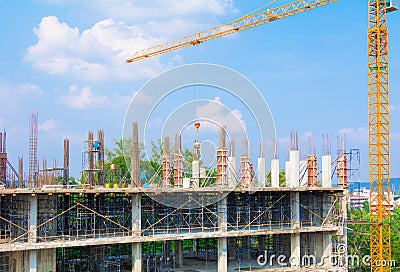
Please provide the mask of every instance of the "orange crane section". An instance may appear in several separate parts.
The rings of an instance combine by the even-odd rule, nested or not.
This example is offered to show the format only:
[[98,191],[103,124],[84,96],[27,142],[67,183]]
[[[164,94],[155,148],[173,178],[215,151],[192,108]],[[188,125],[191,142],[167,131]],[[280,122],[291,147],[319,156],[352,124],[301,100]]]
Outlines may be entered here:
[[198,45],[204,42],[251,28],[301,13],[338,1],[339,0],[297,0],[290,3],[278,7],[265,10],[256,14],[250,13],[232,22],[215,27],[168,42],[161,44],[142,50],[135,52],[131,58],[126,60],[127,63],[135,62],[140,60],[169,52],[193,45]]

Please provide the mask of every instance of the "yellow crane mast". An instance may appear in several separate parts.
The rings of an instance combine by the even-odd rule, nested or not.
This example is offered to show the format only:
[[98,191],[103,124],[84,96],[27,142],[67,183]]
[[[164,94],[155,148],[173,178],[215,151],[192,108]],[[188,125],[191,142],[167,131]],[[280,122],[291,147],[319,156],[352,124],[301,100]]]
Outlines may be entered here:
[[297,0],[278,7],[265,10],[254,14],[250,13],[232,22],[215,27],[168,42],[151,47],[147,49],[141,50],[133,54],[132,58],[126,60],[127,63],[134,62],[165,53],[193,45],[198,45],[204,42],[220,37],[225,36],[271,22],[288,17],[314,9],[338,1],[336,0]]
[[371,271],[391,271],[390,213],[390,158],[389,139],[390,135],[389,120],[388,74],[388,30],[386,24],[386,13],[398,9],[390,0],[368,0],[368,15],[369,19],[368,24],[368,109],[369,131],[369,170],[370,192],[370,221],[377,224],[370,224],[370,243]]

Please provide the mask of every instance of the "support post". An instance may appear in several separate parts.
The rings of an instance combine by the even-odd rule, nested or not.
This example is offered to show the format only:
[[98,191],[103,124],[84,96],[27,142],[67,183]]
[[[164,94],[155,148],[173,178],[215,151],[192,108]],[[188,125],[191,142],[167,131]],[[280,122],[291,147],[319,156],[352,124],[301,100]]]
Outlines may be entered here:
[[326,155],[322,156],[322,187],[327,188],[333,187],[332,186],[331,175],[332,171],[331,164],[331,155]]
[[227,160],[227,178],[228,186],[230,187],[234,187],[237,185],[236,174],[236,159],[234,153],[235,146],[234,141],[231,141],[230,144],[230,154]]
[[139,187],[139,160],[140,152],[139,148],[138,129],[138,123],[133,121],[132,126],[132,149],[131,170],[131,187]]
[[300,207],[299,203],[300,199],[299,192],[295,192],[290,195],[290,196],[292,215],[291,213],[292,228],[296,229],[295,233],[291,233],[291,258],[290,262],[292,267],[299,267],[300,265],[300,232],[296,231],[300,229]]
[[300,246],[300,233],[298,232],[296,233],[292,233],[291,236],[291,256],[290,263],[291,267],[295,268],[299,268],[300,266],[301,261]]
[[272,160],[271,161],[271,186],[274,188],[278,188],[280,187],[279,176],[279,161],[278,159],[274,159]]
[[[132,230],[133,236],[141,236],[141,195],[139,194],[133,194],[132,199]],[[132,272],[142,272],[142,244],[139,242],[135,242],[137,243],[132,243]]]
[[183,265],[183,241],[181,240],[176,240],[175,243],[175,258],[176,264],[178,267],[182,267]]
[[[227,238],[225,237],[221,237],[219,238],[218,239],[218,272],[227,272],[228,270],[228,263],[227,242]],[[219,201],[217,205],[218,205],[218,228],[220,232],[227,232],[227,200],[225,196],[224,198]]]
[[[29,196],[30,209],[29,212],[29,228],[30,234],[29,232],[28,239],[29,243],[36,243],[37,241],[37,212],[38,208],[37,203],[37,197],[36,195],[34,196]],[[30,250],[29,253],[29,272],[36,272],[37,270],[37,251],[35,250]]]
[[291,188],[295,188],[299,187],[299,151],[297,150],[294,150],[290,151],[290,186]]
[[266,172],[265,159],[264,157],[260,157],[259,159],[258,157],[258,167],[257,171],[258,181],[258,186],[261,187],[265,187],[266,185]]

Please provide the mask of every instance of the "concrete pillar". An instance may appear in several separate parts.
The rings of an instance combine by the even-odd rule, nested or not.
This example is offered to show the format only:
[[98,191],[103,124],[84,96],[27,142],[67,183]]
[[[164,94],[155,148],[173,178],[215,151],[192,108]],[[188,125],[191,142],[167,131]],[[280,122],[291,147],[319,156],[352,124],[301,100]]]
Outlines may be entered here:
[[227,164],[227,178],[228,186],[230,187],[234,187],[237,185],[236,174],[236,158],[234,157],[228,157]]
[[29,253],[29,272],[35,272],[39,271],[37,269],[37,251],[35,250],[30,250]]
[[[227,243],[227,238],[225,237],[221,237],[219,238],[218,239],[218,272],[227,272],[228,270],[228,264]],[[218,202],[218,228],[220,232],[227,232],[227,201],[226,197],[225,197]]]
[[323,232],[322,234],[323,236],[322,240],[323,256],[324,259],[322,260],[324,267],[328,268],[332,265],[330,265],[330,261],[329,259],[331,255],[332,257],[332,236],[331,234],[327,232]]
[[40,272],[56,272],[56,249],[44,249],[40,250],[37,250],[37,271]]
[[285,164],[285,175],[286,183],[286,187],[290,187],[290,180],[291,172],[290,174],[291,170],[291,166],[290,161],[286,161]]
[[300,182],[299,186],[302,187],[307,187],[307,177],[308,179],[307,170],[307,160],[301,160],[299,163],[299,174]]
[[291,236],[291,252],[290,263],[291,267],[295,267],[295,268],[299,267],[301,262],[300,243],[300,233],[292,233]]
[[327,188],[328,188],[332,187],[331,176],[332,171],[331,166],[331,155],[326,155],[322,156],[322,187]]
[[183,241],[181,240],[176,240],[175,243],[175,260],[176,264],[178,267],[182,267],[183,265]]
[[258,158],[258,170],[257,168],[258,186],[261,187],[265,187],[266,185],[266,177],[265,179],[266,173],[265,158]]
[[[139,194],[133,194],[132,197],[132,235],[135,236],[141,236],[141,195]],[[140,242],[136,243],[132,243],[132,272],[142,272],[142,246]]]
[[132,272],[142,272],[142,250],[141,243],[133,243],[132,246]]
[[30,211],[29,218],[29,231],[28,239],[30,243],[36,243],[37,239],[37,228],[36,230],[37,224],[37,212],[38,208],[37,203],[37,196],[35,195],[33,196],[29,196],[29,200],[30,208],[29,213]]
[[[35,195],[33,196],[29,196],[30,209],[29,212],[29,231],[28,239],[29,243],[36,243],[37,241],[37,212],[38,208],[37,203],[37,196]],[[36,250],[30,250],[29,253],[29,272],[37,272],[37,254]]]
[[274,159],[272,160],[271,161],[271,186],[275,188],[276,188],[280,187],[279,176],[279,161],[278,159]]
[[297,150],[293,150],[291,151],[290,152],[290,187],[293,188],[299,187],[299,151]]
[[300,228],[300,207],[299,203],[300,201],[300,197],[299,192],[293,192],[295,193],[291,193],[290,197],[291,207],[291,215],[292,227],[295,228]]
[[[343,222],[344,222],[342,226],[343,230],[343,234],[341,238],[340,242],[346,246],[346,249],[348,244],[347,236],[348,228],[347,223],[348,219],[347,212],[347,197],[349,194],[347,189],[345,189],[343,193],[343,196],[341,200],[341,214],[343,214]],[[348,258],[347,257],[347,252],[346,252],[344,257]]]
[[191,185],[195,188],[199,187],[200,170],[200,166],[199,161],[195,160],[196,161],[192,161],[192,177],[193,185]]

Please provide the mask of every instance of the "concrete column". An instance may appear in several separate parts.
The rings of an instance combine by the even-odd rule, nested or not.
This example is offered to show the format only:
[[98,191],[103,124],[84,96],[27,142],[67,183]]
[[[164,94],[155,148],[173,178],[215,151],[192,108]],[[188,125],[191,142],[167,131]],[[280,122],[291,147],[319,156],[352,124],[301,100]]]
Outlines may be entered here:
[[[344,194],[341,200],[341,214],[343,214],[343,220],[344,224],[342,225],[343,231],[343,235],[341,240],[341,244],[344,244],[346,247],[346,249],[348,245],[347,234],[348,230],[347,225],[348,218],[347,211],[347,197],[349,194],[347,189],[345,189],[344,192]],[[345,255],[346,259],[347,257],[347,252]]]
[[299,151],[297,150],[293,150],[291,151],[290,152],[290,187],[293,188],[299,187]]
[[142,250],[141,243],[133,243],[132,246],[132,272],[142,272]]
[[[291,214],[292,227],[295,229],[300,229],[300,204],[299,206],[300,197],[299,192],[295,192],[290,195],[291,209],[292,213]],[[301,259],[300,258],[300,233],[296,232],[298,233],[295,233],[291,234],[291,258],[292,256],[291,265],[293,267],[299,267]]]
[[[141,195],[139,194],[133,194],[132,197],[132,235],[135,236],[141,236]],[[140,242],[138,243],[132,243],[132,272],[142,272],[142,246]]]
[[29,199],[30,206],[29,223],[29,231],[28,239],[30,243],[36,243],[37,239],[37,228],[36,230],[37,224],[37,213],[38,209],[37,202],[37,197],[36,195],[34,196],[30,196]]
[[178,267],[182,267],[183,265],[183,241],[181,240],[176,240],[175,243],[175,260],[176,264]]
[[271,186],[275,188],[276,188],[280,187],[279,176],[279,161],[278,159],[274,159],[272,160],[271,161]]
[[265,158],[258,158],[258,170],[257,168],[258,186],[261,187],[265,187],[266,185],[266,177],[265,179],[266,173]]
[[[37,241],[37,212],[38,208],[37,203],[37,196],[35,195],[33,196],[29,196],[30,209],[29,212],[29,231],[28,239],[29,243],[36,243]],[[37,272],[37,251],[35,250],[30,250],[29,253],[29,272]]]
[[37,271],[40,272],[47,272],[51,271],[52,272],[56,272],[56,249],[43,249],[41,250],[37,250]]
[[195,188],[199,187],[200,170],[200,166],[199,161],[195,160],[196,161],[192,161],[192,175],[193,187]]
[[324,259],[322,260],[323,262],[324,267],[330,268],[330,261],[329,259],[332,255],[332,236],[330,233],[324,232],[322,233],[323,237],[322,239],[323,257]]
[[300,245],[300,233],[292,233],[291,236],[291,252],[290,261],[291,267],[299,267],[301,262]]
[[327,188],[328,188],[332,187],[331,176],[332,171],[331,166],[331,155],[326,155],[322,156],[322,187]]
[[291,216],[292,224],[293,228],[300,228],[300,207],[299,203],[300,201],[300,197],[299,192],[293,192],[295,193],[291,193],[290,197],[291,207]]
[[285,164],[285,175],[286,183],[286,187],[290,187],[290,182],[291,170],[291,166],[290,161],[286,161]]
[[[220,237],[222,238],[218,238],[218,272],[227,272],[228,270],[228,265],[227,242],[227,238],[225,237]],[[227,232],[227,201],[226,197],[225,197],[218,202],[218,228],[220,232]]]
[[302,187],[307,187],[307,181],[308,177],[307,172],[307,160],[301,160],[299,164],[299,174],[300,182],[299,186]]
[[237,183],[236,178],[236,158],[234,157],[228,157],[227,163],[228,167],[227,172],[227,178],[228,186],[231,187],[235,187]]
[[35,250],[30,250],[29,253],[29,272],[35,272],[39,271],[37,269],[37,251]]

